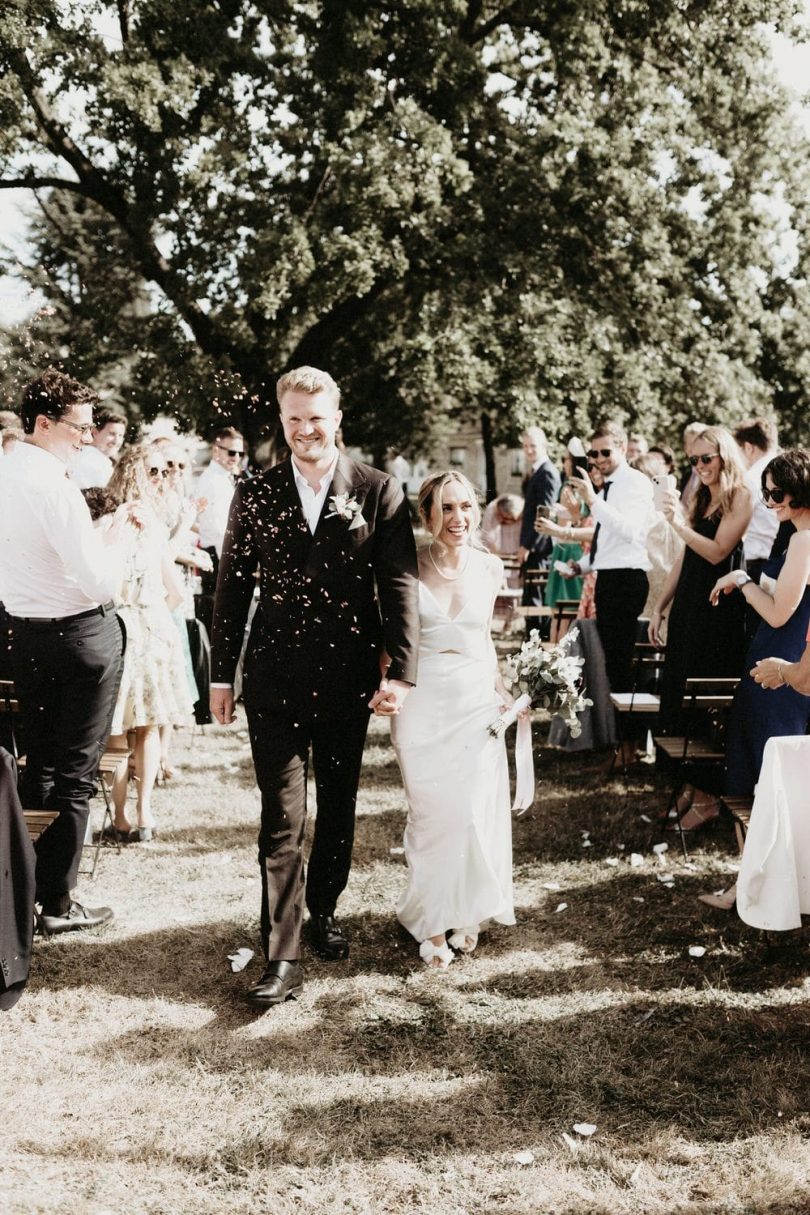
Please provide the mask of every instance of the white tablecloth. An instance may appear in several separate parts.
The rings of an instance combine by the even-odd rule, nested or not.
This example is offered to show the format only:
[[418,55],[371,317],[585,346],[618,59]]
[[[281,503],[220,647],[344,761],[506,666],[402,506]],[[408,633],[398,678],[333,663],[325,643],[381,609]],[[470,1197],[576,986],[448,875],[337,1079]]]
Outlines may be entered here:
[[744,849],[737,887],[737,910],[744,922],[759,929],[782,931],[801,927],[801,914],[810,915],[810,736],[773,737],[767,742]]

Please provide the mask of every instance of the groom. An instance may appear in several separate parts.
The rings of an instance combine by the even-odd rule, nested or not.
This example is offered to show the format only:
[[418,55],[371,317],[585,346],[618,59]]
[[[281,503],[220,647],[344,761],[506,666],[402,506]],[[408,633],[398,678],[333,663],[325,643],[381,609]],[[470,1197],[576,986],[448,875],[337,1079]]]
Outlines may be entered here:
[[[333,913],[348,879],[353,841],[355,802],[370,708],[385,716],[397,713],[416,677],[418,618],[416,554],[407,505],[397,479],[349,459],[335,445],[341,418],[339,387],[328,373],[304,366],[283,375],[276,386],[281,420],[291,459],[237,486],[220,561],[213,620],[211,710],[221,724],[233,722],[233,683],[258,567],[261,593],[245,658],[243,688],[255,771],[262,798],[259,854],[262,882],[261,931],[267,967],[248,997],[256,1007],[266,1008],[301,993],[303,978],[299,957],[304,900],[310,913],[313,948],[327,961],[347,958],[350,946]],[[303,857],[308,754],[311,746],[318,808],[305,886]],[[390,661],[385,678],[379,678],[383,651]]]

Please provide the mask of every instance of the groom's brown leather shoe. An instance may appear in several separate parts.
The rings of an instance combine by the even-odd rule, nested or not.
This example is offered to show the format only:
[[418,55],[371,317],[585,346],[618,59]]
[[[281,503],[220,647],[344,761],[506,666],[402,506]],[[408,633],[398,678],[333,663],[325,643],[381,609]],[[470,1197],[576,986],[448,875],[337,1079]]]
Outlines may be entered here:
[[257,1008],[266,1008],[283,1003],[290,998],[296,998],[303,991],[303,972],[299,961],[278,960],[269,962],[259,982],[247,992],[247,1000]]
[[328,961],[345,960],[349,955],[349,942],[333,915],[312,915],[311,922],[312,945],[315,951],[321,958]]

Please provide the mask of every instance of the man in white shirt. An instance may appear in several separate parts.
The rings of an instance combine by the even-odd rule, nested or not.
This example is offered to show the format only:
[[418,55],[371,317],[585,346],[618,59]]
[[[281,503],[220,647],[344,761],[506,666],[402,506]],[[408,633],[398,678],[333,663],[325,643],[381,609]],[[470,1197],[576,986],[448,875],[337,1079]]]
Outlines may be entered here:
[[210,555],[212,566],[210,571],[200,570],[201,593],[197,598],[197,616],[210,634],[213,611],[213,603],[219,562],[238,475],[241,471],[245,453],[245,442],[241,432],[229,426],[220,428],[213,434],[211,444],[211,460],[197,480],[195,496],[206,501],[205,507],[198,517],[199,545]]
[[595,595],[596,623],[605,656],[607,678],[612,692],[632,691],[634,650],[638,632],[638,620],[648,594],[647,570],[651,569],[646,544],[647,535],[654,518],[652,483],[648,477],[628,465],[626,457],[627,438],[623,428],[613,421],[605,420],[597,424],[587,457],[603,477],[603,486],[598,495],[587,475],[572,475],[568,483],[584,499],[596,521],[590,552],[573,565],[575,573],[597,570]]
[[[762,496],[762,473],[779,450],[776,423],[768,418],[753,418],[745,420],[735,427],[733,434],[746,469],[745,482],[752,496],[754,507],[750,523],[743,537],[743,548],[746,571],[754,582],[758,583],[764,565],[770,556],[779,526],[776,512],[768,507]],[[746,632],[750,639],[763,619],[748,605],[746,615]]]
[[110,908],[88,909],[72,899],[98,763],[105,746],[121,674],[124,643],[123,628],[111,602],[121,583],[130,530],[136,520],[132,507],[120,507],[108,532],[95,531],[80,490],[68,475],[68,468],[91,438],[95,392],[60,372],[50,368],[24,390],[21,414],[26,439],[6,461],[0,481],[0,597],[10,617],[12,670],[20,706],[26,765],[20,795],[25,808],[58,810],[58,816],[37,841],[36,895],[42,906],[41,924],[48,934],[93,927],[113,917]]
[[95,412],[91,443],[83,445],[69,471],[71,477],[80,489],[105,487],[111,477],[115,461],[123,444],[126,430],[127,420],[124,415],[111,410],[102,409]]

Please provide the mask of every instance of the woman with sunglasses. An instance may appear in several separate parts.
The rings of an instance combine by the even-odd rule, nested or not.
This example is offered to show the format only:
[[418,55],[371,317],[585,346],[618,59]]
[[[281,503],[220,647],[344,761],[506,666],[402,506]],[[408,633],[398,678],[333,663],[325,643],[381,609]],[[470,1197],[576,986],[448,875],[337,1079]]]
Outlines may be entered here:
[[[744,604],[739,596],[724,597],[717,608],[712,606],[708,597],[719,576],[730,571],[753,510],[752,498],[744,483],[744,472],[735,441],[728,430],[718,426],[705,429],[693,442],[690,459],[700,483],[689,504],[687,517],[676,492],[666,494],[662,512],[685,546],[681,557],[674,563],[649,621],[650,642],[663,648],[661,626],[666,609],[670,607],[662,685],[659,727],[663,733],[680,733],[685,682],[688,677],[736,677],[742,673],[744,653]],[[695,830],[717,812],[715,799],[700,801],[688,784],[676,802],[683,830]]]
[[127,639],[121,683],[112,721],[112,745],[126,745],[127,736],[134,736],[134,772],[137,783],[137,827],[132,830],[126,814],[127,764],[122,764],[113,786],[115,817],[113,832],[119,842],[142,842],[151,840],[156,830],[150,801],[160,766],[160,725],[184,723],[192,711],[179,635],[170,613],[182,600],[182,592],[168,546],[168,531],[161,517],[161,495],[167,469],[163,455],[153,447],[138,445],[124,451],[107,486],[114,503],[139,502],[144,520],[125,572],[118,610],[126,629]]
[[[737,570],[718,579],[711,593],[711,602],[718,605],[724,597],[744,598],[762,619],[745,658],[745,673],[737,690],[729,721],[724,791],[728,796],[751,797],[759,777],[765,745],[771,736],[804,736],[810,719],[810,700],[785,682],[775,692],[765,690],[749,673],[761,661],[778,652],[788,663],[801,659],[810,623],[810,454],[798,449],[781,453],[768,464],[762,475],[762,494],[780,524],[790,522],[795,529],[785,553],[765,564],[758,586],[747,574]],[[709,905],[726,909],[734,905],[735,887],[718,895],[698,896]]]

